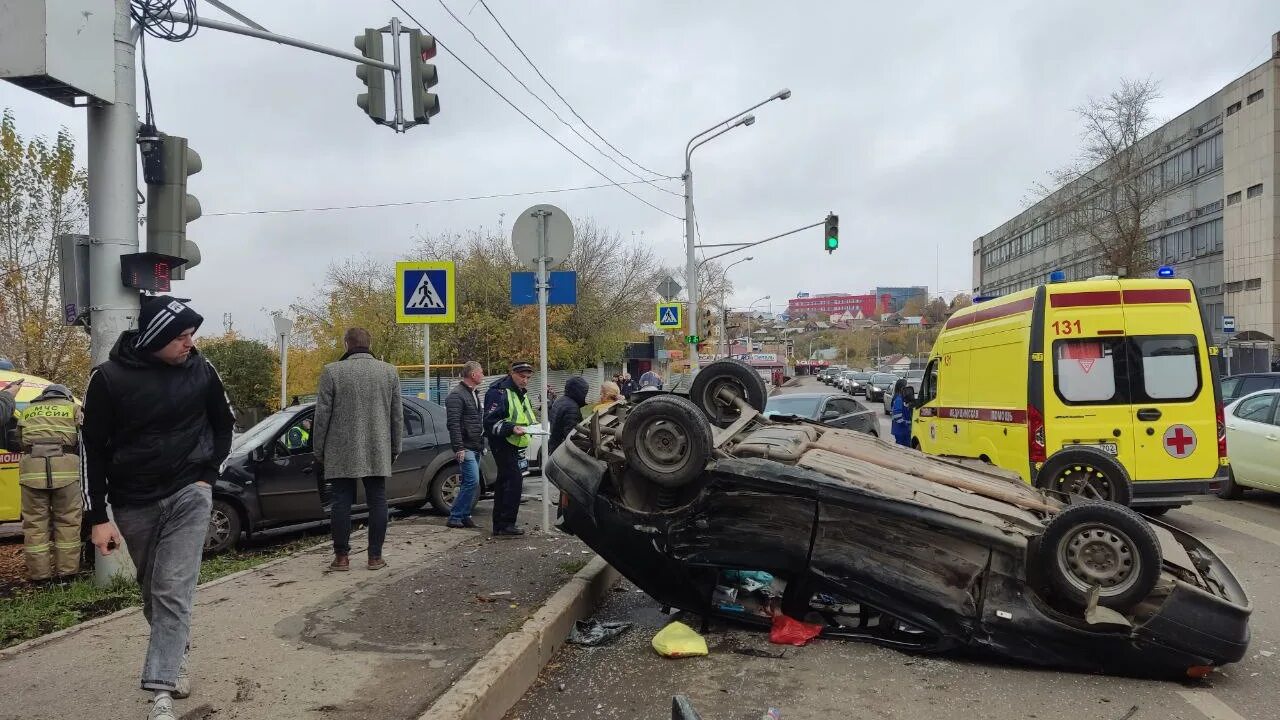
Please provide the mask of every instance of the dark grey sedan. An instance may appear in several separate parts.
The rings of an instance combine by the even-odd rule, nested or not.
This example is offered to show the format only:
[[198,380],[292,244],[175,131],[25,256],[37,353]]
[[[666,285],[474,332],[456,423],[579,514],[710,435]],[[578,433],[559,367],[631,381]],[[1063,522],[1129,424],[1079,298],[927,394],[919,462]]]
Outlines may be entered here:
[[878,436],[878,422],[874,413],[852,397],[843,393],[833,392],[817,392],[815,393],[795,393],[776,395],[768,399],[764,412],[765,416],[783,415],[794,416],[817,422],[830,427],[842,428],[866,433],[873,436]]

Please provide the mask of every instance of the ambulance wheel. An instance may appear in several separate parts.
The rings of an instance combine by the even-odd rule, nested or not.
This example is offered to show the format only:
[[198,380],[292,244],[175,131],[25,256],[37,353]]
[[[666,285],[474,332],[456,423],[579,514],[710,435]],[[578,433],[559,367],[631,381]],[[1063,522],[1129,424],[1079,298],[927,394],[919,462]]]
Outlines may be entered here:
[[1108,501],[1128,506],[1132,499],[1132,484],[1125,469],[1111,456],[1101,451],[1090,448],[1080,448],[1061,452],[1049,459],[1037,475],[1037,486],[1067,503],[1079,497]]
[[722,359],[711,363],[699,371],[692,381],[689,396],[695,405],[718,427],[727,427],[740,417],[736,405],[725,401],[720,394],[725,390],[742,399],[759,412],[763,412],[768,399],[768,390],[763,379],[750,365],[735,359]]
[[1098,587],[1098,604],[1122,612],[1131,608],[1149,595],[1159,578],[1161,566],[1161,554],[1157,537],[1149,524],[1133,510],[1110,503],[1082,500],[1068,507],[1049,520],[1036,548],[1037,568],[1046,575],[1056,595],[1073,607],[1086,608],[1092,588]]
[[634,406],[627,415],[622,434],[622,444],[629,468],[645,479],[665,488],[681,488],[702,474],[712,451],[712,434],[706,418],[697,406],[685,398],[675,395],[660,395]]

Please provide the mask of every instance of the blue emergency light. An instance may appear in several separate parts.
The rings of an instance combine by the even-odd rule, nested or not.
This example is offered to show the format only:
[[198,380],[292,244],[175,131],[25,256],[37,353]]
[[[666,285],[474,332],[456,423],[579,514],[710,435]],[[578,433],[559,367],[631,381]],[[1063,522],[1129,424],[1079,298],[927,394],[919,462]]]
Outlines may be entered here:
[[1049,282],[1053,283],[1062,282],[1066,281],[1066,275],[1065,271],[1061,270],[1053,270],[1049,275]]
[[1161,278],[1171,278],[1175,276],[1175,272],[1172,266],[1165,265],[1160,267],[1157,271],[1157,276]]

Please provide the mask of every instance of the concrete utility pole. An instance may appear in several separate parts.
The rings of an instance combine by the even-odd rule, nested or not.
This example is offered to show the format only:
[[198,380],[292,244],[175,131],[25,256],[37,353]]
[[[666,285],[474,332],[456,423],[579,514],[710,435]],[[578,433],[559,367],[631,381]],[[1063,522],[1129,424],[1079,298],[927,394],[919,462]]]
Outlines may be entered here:
[[[698,337],[698,312],[699,293],[697,272],[698,264],[695,256],[696,244],[696,221],[693,198],[693,181],[691,167],[691,154],[696,148],[739,126],[749,126],[755,122],[755,117],[747,113],[771,101],[788,99],[791,95],[791,90],[783,89],[766,99],[693,136],[686,145],[684,179],[685,230],[687,255],[686,262],[686,283],[688,290],[688,333],[690,337]],[[698,352],[696,343],[688,343],[689,368],[691,373],[696,373],[699,368]]]
[[130,27],[130,0],[115,0],[114,51],[115,103],[94,103],[87,108],[88,201],[90,241],[89,254],[91,363],[95,366],[106,361],[118,335],[136,325],[139,309],[138,291],[123,286],[120,275],[121,255],[138,252],[137,173],[137,129],[135,74],[135,33]]

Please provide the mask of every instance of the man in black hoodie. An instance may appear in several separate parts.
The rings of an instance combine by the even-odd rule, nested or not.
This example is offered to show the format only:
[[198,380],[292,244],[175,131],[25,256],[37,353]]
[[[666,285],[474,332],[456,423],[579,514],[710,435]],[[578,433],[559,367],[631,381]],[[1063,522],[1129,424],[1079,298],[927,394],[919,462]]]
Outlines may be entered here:
[[[173,719],[172,697],[186,697],[190,692],[187,656],[190,638],[190,615],[212,503],[212,486],[230,449],[234,417],[218,372],[196,351],[192,337],[204,319],[182,301],[169,296],[143,297],[138,329],[122,333],[107,361],[93,370],[84,399],[82,438],[87,505],[84,512],[92,527],[92,541],[100,553],[109,556],[122,536],[137,569],[145,616],[152,629],[141,678],[141,687],[156,694],[150,718]],[[115,523],[107,515],[108,502],[112,507]]]
[[555,400],[551,407],[550,422],[550,432],[547,457],[554,453],[557,448],[567,437],[569,433],[582,419],[582,407],[586,404],[589,385],[586,379],[580,376],[574,376],[567,380],[564,394]]

